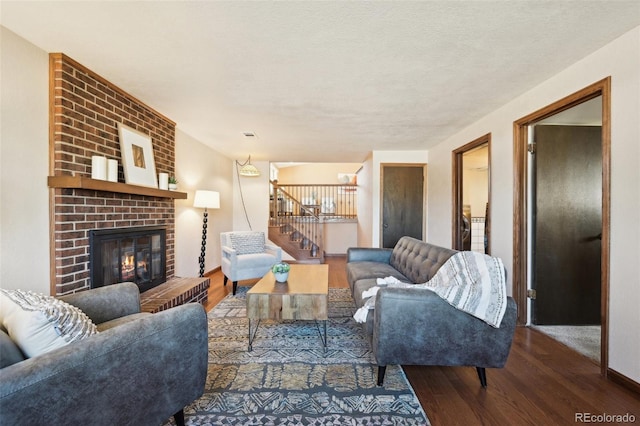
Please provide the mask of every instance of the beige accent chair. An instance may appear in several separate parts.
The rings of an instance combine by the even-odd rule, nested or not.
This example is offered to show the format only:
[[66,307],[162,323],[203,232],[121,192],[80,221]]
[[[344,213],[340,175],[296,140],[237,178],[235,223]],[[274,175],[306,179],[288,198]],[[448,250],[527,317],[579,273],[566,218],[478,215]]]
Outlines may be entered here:
[[274,264],[280,262],[282,258],[282,252],[281,248],[275,245],[267,243],[264,232],[256,231],[233,231],[220,233],[222,261],[221,262],[221,268],[224,275],[224,285],[226,286],[228,280],[231,280],[233,284],[233,294],[236,294],[238,281],[243,280],[263,277],[271,268]]

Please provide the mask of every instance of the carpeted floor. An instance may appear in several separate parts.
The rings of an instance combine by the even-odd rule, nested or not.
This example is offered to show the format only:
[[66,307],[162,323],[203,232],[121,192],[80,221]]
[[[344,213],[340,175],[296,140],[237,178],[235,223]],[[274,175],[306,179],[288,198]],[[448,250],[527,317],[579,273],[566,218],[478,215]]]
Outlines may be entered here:
[[600,363],[600,353],[601,327],[597,325],[593,326],[545,326],[535,325],[532,327],[546,334],[578,352],[586,356],[599,363]]
[[184,410],[187,425],[403,425],[429,425],[428,420],[400,366],[388,366],[383,387],[376,387],[377,370],[368,339],[361,327],[352,318],[354,308],[348,289],[329,289],[328,351],[324,351],[316,324],[312,321],[262,321],[253,344],[253,351],[248,352],[248,322],[245,312],[245,298],[246,288],[240,287],[236,296],[227,296],[209,314],[209,367],[205,394]]

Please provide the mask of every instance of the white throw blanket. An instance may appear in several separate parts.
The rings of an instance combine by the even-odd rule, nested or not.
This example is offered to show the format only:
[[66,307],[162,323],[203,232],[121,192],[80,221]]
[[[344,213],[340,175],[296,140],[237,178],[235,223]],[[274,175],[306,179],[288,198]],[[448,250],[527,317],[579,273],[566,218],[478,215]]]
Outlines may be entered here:
[[447,260],[430,280],[423,284],[413,284],[401,282],[394,277],[378,278],[377,285],[362,293],[364,298],[369,297],[363,307],[359,308],[353,318],[358,322],[366,322],[368,311],[374,308],[376,296],[379,286],[400,287],[419,289],[430,289],[456,308],[472,315],[484,321],[493,327],[498,328],[506,310],[507,302],[505,273],[501,259],[470,251],[457,252]]

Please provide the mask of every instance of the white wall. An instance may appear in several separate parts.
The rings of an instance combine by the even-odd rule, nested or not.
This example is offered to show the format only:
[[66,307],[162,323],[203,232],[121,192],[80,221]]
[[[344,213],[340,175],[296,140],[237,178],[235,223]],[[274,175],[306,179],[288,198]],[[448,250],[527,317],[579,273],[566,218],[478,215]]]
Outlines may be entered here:
[[326,184],[341,184],[338,179],[338,174],[353,174],[361,167],[361,163],[305,163],[300,165],[294,166],[281,167],[278,171],[278,184],[307,184],[311,185]]
[[373,155],[369,155],[362,164],[362,167],[358,173],[358,210],[357,247],[373,247],[372,235],[373,219],[373,167]]
[[49,210],[49,191],[47,185],[49,144],[48,125],[48,54],[5,28],[0,26],[0,61],[1,65],[0,78],[0,121],[0,287],[11,289],[17,288],[50,294]]
[[175,218],[176,234],[175,243],[176,277],[197,277],[199,273],[199,259],[201,248],[204,210],[193,206],[195,191],[199,189],[216,191],[220,193],[220,209],[208,209],[207,240],[205,259],[205,274],[221,265],[220,232],[231,228],[233,219],[233,173],[232,164],[228,158],[199,142],[178,128],[176,132],[176,176],[179,182],[179,190],[188,193],[188,200],[175,200]]
[[330,255],[342,255],[346,254],[348,248],[358,246],[357,235],[357,222],[327,222],[323,224],[324,229],[324,233],[323,237],[325,254]]
[[[492,133],[491,162],[491,240],[492,254],[502,258],[507,269],[509,280],[513,275],[512,267],[513,249],[513,122],[558,100],[608,76],[612,76],[612,94],[611,117],[612,129],[611,206],[610,294],[609,340],[609,367],[640,383],[640,340],[637,335],[640,324],[640,281],[637,266],[640,256],[640,228],[637,215],[640,209],[640,64],[640,26],[580,61],[453,136],[429,151],[428,186],[429,241],[444,246],[451,246],[451,151],[484,134]],[[511,292],[511,281],[507,286]]]
[[[250,162],[262,173],[257,177],[252,177],[238,176],[234,160],[231,164],[233,168],[233,219],[232,226],[226,231],[239,231],[248,230],[261,231],[268,235],[269,206],[269,198],[270,184],[269,182],[270,170],[269,162]],[[243,206],[243,199],[246,207],[246,215]],[[240,187],[242,191],[241,195]]]
[[463,205],[468,204],[471,209],[471,213],[472,217],[484,217],[485,215],[489,189],[488,184],[488,170],[476,170],[468,169],[463,171]]

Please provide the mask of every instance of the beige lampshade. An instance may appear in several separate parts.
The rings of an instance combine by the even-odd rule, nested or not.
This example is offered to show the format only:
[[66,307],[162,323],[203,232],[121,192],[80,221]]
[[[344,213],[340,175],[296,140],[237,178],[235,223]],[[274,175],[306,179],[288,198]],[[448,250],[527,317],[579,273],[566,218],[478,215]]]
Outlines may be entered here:
[[196,190],[194,201],[194,207],[199,208],[220,208],[220,196],[219,192],[215,191],[203,190]]

